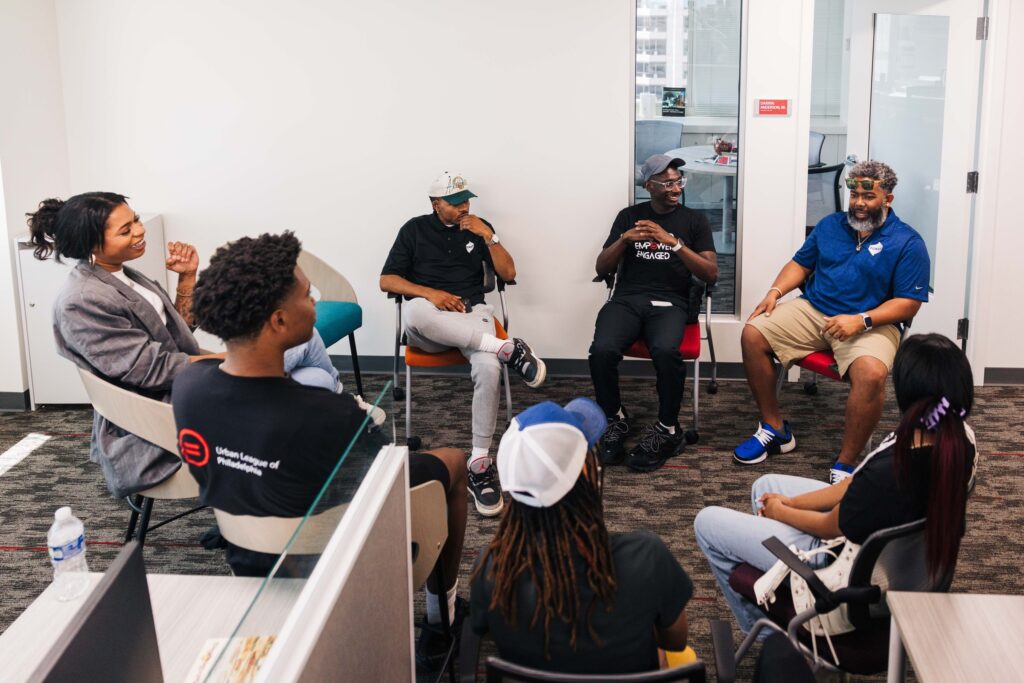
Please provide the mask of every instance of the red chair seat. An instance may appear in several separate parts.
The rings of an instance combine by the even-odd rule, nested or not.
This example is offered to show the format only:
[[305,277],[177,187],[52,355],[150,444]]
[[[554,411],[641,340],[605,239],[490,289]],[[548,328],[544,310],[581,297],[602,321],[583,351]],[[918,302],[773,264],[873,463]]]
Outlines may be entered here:
[[[879,619],[879,628],[859,629],[849,633],[830,637],[843,671],[861,675],[869,675],[886,671],[888,661],[889,619]],[[754,583],[764,574],[758,569],[746,563],[739,565],[729,576],[729,585],[747,600],[756,605],[754,594]],[[795,613],[788,584],[783,584],[775,593],[776,599],[767,610],[759,606],[775,623],[785,628]],[[829,646],[824,637],[818,637],[818,654],[831,662]],[[799,640],[810,648],[812,635],[802,626],[799,630]]]
[[842,378],[839,374],[834,355],[829,351],[818,351],[812,353],[795,364],[801,367],[807,369],[813,372],[841,382]]
[[[405,364],[410,367],[443,367],[467,364],[469,362],[461,352],[455,349],[450,349],[435,353],[431,353],[407,344],[405,351]],[[508,339],[508,335],[499,321],[495,319],[495,335],[500,339]]]
[[[680,354],[684,360],[694,360],[700,356],[700,345],[701,339],[699,323],[686,324],[683,340],[680,345]],[[625,357],[640,358],[651,358],[650,353],[643,339],[637,339],[624,353]]]

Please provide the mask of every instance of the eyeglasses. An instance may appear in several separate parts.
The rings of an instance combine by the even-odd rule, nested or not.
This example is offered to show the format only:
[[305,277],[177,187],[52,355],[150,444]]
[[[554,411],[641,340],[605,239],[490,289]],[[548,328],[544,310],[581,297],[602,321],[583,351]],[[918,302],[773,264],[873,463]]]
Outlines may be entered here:
[[870,179],[866,179],[846,178],[845,182],[847,189],[855,189],[859,186],[861,189],[869,191],[875,189],[875,185],[881,181]]
[[665,181],[650,180],[648,181],[661,187],[662,189],[667,190],[676,187],[681,189],[685,187],[687,178],[683,177],[675,180]]

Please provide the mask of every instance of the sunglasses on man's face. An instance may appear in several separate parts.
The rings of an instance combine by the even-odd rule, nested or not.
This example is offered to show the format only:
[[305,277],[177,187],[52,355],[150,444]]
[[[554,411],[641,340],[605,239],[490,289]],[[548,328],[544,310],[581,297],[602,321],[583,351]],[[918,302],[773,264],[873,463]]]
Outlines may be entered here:
[[867,179],[845,178],[846,188],[853,190],[859,187],[864,190],[869,191],[874,190],[876,185],[879,181],[871,179]]

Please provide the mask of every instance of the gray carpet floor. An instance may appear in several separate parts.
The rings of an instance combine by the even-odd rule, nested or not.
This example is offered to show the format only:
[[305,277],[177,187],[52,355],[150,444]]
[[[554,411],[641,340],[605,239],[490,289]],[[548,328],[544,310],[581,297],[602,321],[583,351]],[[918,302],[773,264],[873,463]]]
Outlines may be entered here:
[[[694,580],[696,594],[687,609],[692,644],[702,658],[712,660],[708,621],[731,616],[694,541],[692,523],[697,511],[710,504],[746,509],[751,482],[768,471],[823,479],[840,445],[846,388],[838,383],[822,380],[818,396],[806,396],[798,383],[783,388],[782,404],[800,444],[793,453],[774,457],[759,466],[743,467],[733,464],[730,450],[755,429],[756,414],[744,382],[721,382],[719,393],[710,396],[702,384],[700,441],[659,471],[641,476],[616,467],[606,473],[604,498],[608,523],[613,531],[648,529],[659,533]],[[90,569],[102,572],[117,553],[129,514],[126,505],[108,496],[99,469],[87,461],[91,408],[79,406],[43,408],[34,412],[0,414],[0,453],[34,431],[52,438],[0,478],[0,631],[6,628],[52,579],[44,539],[55,508],[68,504],[85,521]],[[1019,527],[1024,520],[1022,476],[1024,449],[1020,415],[1024,412],[1024,389],[1013,387],[979,388],[972,422],[982,454],[978,484],[968,508],[968,527],[953,588],[957,592],[1021,593],[1019,578],[1024,539]],[[468,448],[471,388],[468,377],[417,376],[414,431],[423,437],[424,445]],[[212,514],[205,510],[153,532],[146,543],[145,559],[149,572],[196,574],[228,574],[221,551],[206,551],[198,545],[199,534],[213,523]],[[552,378],[539,391],[513,386],[513,401],[518,410],[540,400],[564,401],[593,393],[587,378]],[[468,597],[468,578],[474,562],[497,528],[497,521],[482,518],[471,509],[459,593]],[[625,405],[640,423],[656,418],[656,396],[650,379],[623,379]],[[890,390],[879,433],[895,426],[896,411]],[[155,519],[187,509],[188,505],[171,502],[157,504]],[[366,375],[367,394],[384,386],[386,375]],[[683,427],[689,428],[690,387],[684,399]],[[400,407],[388,411],[402,426],[405,417]],[[749,679],[750,667],[740,670]]]

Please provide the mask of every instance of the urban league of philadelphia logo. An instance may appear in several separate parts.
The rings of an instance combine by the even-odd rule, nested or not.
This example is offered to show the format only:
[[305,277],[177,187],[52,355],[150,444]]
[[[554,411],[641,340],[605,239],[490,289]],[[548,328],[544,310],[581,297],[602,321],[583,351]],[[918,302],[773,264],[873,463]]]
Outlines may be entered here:
[[204,438],[196,431],[189,429],[182,429],[179,433],[178,445],[182,458],[189,464],[198,467],[203,467],[208,463],[210,453],[209,448]]

